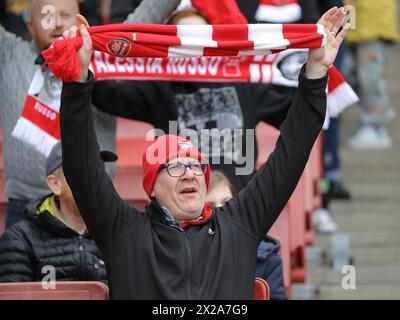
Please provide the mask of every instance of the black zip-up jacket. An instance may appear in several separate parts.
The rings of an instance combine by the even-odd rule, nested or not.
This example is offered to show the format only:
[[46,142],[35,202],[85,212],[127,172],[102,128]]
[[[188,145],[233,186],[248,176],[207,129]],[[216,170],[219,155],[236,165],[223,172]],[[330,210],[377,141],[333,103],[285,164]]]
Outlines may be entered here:
[[313,80],[306,79],[303,67],[298,88],[287,118],[281,126],[281,133],[274,152],[263,167],[256,173],[247,186],[223,207],[214,209],[212,218],[202,225],[190,226],[183,232],[168,225],[163,211],[154,200],[143,213],[131,207],[118,195],[111,180],[105,172],[98,155],[99,149],[94,130],[91,107],[92,75],[87,83],[65,83],[63,88],[60,114],[64,172],[80,211],[105,260],[112,299],[253,299],[256,256],[259,243],[271,227],[293,192],[303,171],[314,143],[322,127],[326,109],[326,90],[327,77]]
[[56,281],[100,281],[107,282],[105,264],[95,243],[88,233],[80,235],[58,219],[54,217],[47,211],[35,213],[41,202],[28,205],[26,217],[4,233],[0,238],[0,282],[17,282],[40,281],[50,273],[48,269],[41,269],[45,266],[54,266]]

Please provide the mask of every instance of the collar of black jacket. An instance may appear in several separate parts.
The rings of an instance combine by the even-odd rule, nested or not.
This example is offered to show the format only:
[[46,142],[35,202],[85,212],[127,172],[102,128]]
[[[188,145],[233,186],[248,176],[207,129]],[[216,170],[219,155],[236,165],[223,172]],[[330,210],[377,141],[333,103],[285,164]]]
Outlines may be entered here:
[[[36,225],[40,228],[56,236],[75,237],[80,235],[77,232],[69,227],[60,220],[52,215],[51,213],[45,210],[37,214],[37,210],[40,206],[47,198],[53,195],[49,194],[39,201],[33,202],[29,204],[26,209],[26,219],[30,221]],[[87,230],[83,236],[85,237],[90,237],[90,236]]]
[[157,201],[153,199],[149,205],[145,208],[151,222],[154,223],[160,224],[169,225],[169,224],[165,216],[165,212]]

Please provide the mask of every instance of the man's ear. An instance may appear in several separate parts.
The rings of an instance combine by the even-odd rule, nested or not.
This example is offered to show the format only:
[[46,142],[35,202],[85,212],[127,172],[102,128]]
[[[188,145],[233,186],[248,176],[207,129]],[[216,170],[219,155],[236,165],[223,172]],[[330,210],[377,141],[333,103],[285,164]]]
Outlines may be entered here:
[[60,181],[59,183],[58,178],[54,175],[50,175],[48,176],[47,177],[47,184],[49,188],[54,195],[59,196],[61,195],[61,190],[62,192]]

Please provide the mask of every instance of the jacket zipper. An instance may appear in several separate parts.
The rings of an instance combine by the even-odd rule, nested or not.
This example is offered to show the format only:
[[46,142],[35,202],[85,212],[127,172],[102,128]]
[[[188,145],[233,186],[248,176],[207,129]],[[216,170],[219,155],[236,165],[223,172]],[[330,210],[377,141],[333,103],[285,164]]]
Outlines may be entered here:
[[193,300],[192,287],[192,258],[190,242],[185,232],[181,232],[184,239],[185,248],[186,252],[186,266],[187,266],[185,274],[186,289],[187,293],[188,300]]
[[79,246],[79,250],[81,265],[80,267],[81,271],[81,279],[87,279],[85,272],[85,263],[86,265],[84,250],[85,250],[83,240],[83,236],[81,235],[79,235],[78,240]]

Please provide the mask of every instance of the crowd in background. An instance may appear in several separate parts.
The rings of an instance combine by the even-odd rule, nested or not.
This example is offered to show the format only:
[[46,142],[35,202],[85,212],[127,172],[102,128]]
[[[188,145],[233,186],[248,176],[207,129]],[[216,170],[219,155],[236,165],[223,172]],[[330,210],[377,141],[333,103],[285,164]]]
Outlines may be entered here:
[[[371,150],[391,148],[393,143],[387,128],[387,123],[395,117],[394,102],[389,99],[387,79],[387,47],[398,40],[396,0],[390,0],[379,2],[368,0],[359,1],[325,0],[299,0],[302,11],[302,15],[291,21],[277,21],[295,23],[316,23],[319,17],[332,6],[352,5],[356,10],[356,18],[357,28],[349,33],[347,41],[342,47],[335,64],[358,93],[362,110],[357,129],[351,137],[342,137],[340,116],[330,119],[329,129],[324,132],[323,149],[324,179],[321,183],[323,194],[323,206],[314,214],[314,223],[318,231],[331,233],[337,231],[338,227],[329,209],[331,200],[340,200],[351,201],[351,190],[347,189],[342,171],[341,147],[345,144],[355,150]],[[62,279],[98,279],[106,281],[104,265],[79,215],[74,212],[75,205],[61,172],[56,172],[61,165],[59,154],[57,166],[45,172],[41,189],[48,187],[50,195],[31,206],[34,199],[18,198],[17,191],[14,196],[7,195],[10,199],[10,207],[7,212],[7,233],[0,242],[0,281],[23,281],[37,279],[40,274],[35,275],[29,267],[31,255],[47,260],[45,250],[57,245],[39,241],[48,233],[63,237],[64,257],[44,263],[59,265]],[[85,16],[91,26],[113,23],[122,23],[140,4],[141,0],[79,0],[81,14]],[[29,19],[29,0],[1,1],[0,14],[0,24],[5,29],[28,41],[33,40],[27,26]],[[238,5],[250,23],[271,23],[258,14],[259,0],[237,0]],[[112,105],[116,95],[123,101],[123,94],[114,93],[112,85],[99,84],[93,95],[94,104],[98,103],[103,111],[108,108],[106,94],[115,94],[109,101]],[[80,259],[72,244],[77,241],[79,250],[84,247],[86,255],[83,260],[86,268],[79,270],[70,270],[64,266]],[[264,261],[270,252],[277,253],[279,248],[274,239],[265,239],[264,250],[259,250],[258,257],[260,261]],[[220,179],[230,191],[224,201],[235,194],[235,188],[240,190],[241,185],[236,181]],[[282,292],[283,282],[276,274],[271,282],[276,281],[276,299],[286,298]],[[269,278],[265,265],[261,264],[259,268],[259,275]],[[182,91],[182,85],[168,87],[161,85],[169,90]],[[1,115],[2,122],[6,119],[7,109],[2,106]],[[11,245],[14,249],[14,256],[10,258],[6,248]],[[113,156],[104,158],[104,162],[112,162],[116,160]],[[106,149],[115,150],[115,145],[105,143]],[[28,248],[31,246],[39,249],[34,253],[30,253]],[[55,199],[57,209],[53,209],[50,199]],[[132,118],[147,118],[142,115],[128,115]],[[97,122],[105,124],[107,120],[99,118]],[[1,260],[13,263],[6,267]],[[24,219],[21,213],[26,209],[27,214]],[[48,158],[43,168],[50,165]],[[147,85],[143,85],[142,92],[146,91]],[[0,58],[4,48],[0,46]],[[115,121],[112,128],[115,136]],[[152,88],[151,95],[158,90]],[[112,166],[109,172],[113,177]],[[284,104],[285,96],[280,103]],[[167,92],[165,97],[173,93]],[[146,112],[146,104],[142,112]],[[26,239],[19,243],[20,238]],[[23,218],[23,223],[17,223]],[[1,64],[8,62],[1,60]],[[155,23],[165,22],[161,20]]]

